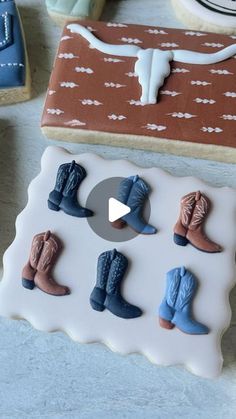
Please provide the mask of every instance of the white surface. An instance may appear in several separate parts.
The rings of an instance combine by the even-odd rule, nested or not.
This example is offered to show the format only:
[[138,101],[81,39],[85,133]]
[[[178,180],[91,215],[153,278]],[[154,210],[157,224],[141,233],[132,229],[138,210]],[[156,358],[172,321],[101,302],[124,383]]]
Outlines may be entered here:
[[[48,335],[34,331],[27,322],[14,322],[2,319],[0,323],[0,415],[4,418],[16,418],[41,417],[53,419],[70,418],[141,418],[202,418],[235,419],[236,395],[236,288],[231,295],[233,314],[230,328],[223,337],[223,350],[225,365],[222,376],[216,381],[211,382],[194,377],[180,368],[157,368],[138,355],[122,358],[97,345],[77,345],[61,333]],[[45,147],[49,143],[41,134],[39,127],[44,98],[61,29],[57,28],[48,17],[42,0],[18,0],[25,29],[33,80],[33,99],[27,103],[0,108],[0,243],[0,252],[1,256],[14,237],[14,227],[15,217],[26,204],[28,184],[39,171],[40,158]],[[64,144],[67,148],[78,153],[90,151],[95,151],[106,157],[127,159],[147,167],[158,166],[167,170],[176,175],[193,175],[205,180],[216,186],[228,185],[236,188],[236,165],[224,164],[139,151],[99,146],[74,145]],[[107,3],[104,19],[109,20],[174,27],[182,27],[181,23],[176,21],[168,0],[115,0]]]

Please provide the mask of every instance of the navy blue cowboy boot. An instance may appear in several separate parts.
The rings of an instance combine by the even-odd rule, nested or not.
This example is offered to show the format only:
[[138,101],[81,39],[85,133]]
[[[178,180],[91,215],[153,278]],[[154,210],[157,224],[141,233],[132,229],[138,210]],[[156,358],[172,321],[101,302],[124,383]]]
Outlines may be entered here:
[[90,297],[90,303],[93,309],[97,311],[103,311],[105,308],[104,304],[106,297],[106,287],[108,279],[111,263],[115,256],[117,251],[115,249],[112,251],[108,251],[104,252],[99,256],[97,266],[97,274],[96,285],[93,290]]
[[25,85],[26,77],[26,62],[24,41],[21,26],[20,20],[14,0],[1,0],[0,3],[0,89],[19,87]]
[[204,325],[193,319],[192,312],[192,303],[197,287],[197,281],[193,274],[183,267],[171,270],[167,275],[167,284],[166,295],[159,308],[159,319],[161,327],[169,329],[173,328],[175,326],[185,333],[200,335],[209,333],[209,329]]
[[91,210],[81,207],[78,202],[77,197],[77,192],[80,184],[86,176],[86,172],[85,169],[74,161],[72,163],[64,164],[59,167],[57,175],[56,183],[53,191],[49,195],[48,201],[48,205],[49,209],[56,211],[63,210],[66,214],[80,218],[85,217],[89,217],[93,215],[93,213]]
[[128,266],[128,261],[126,257],[122,254],[116,251],[115,256],[112,261],[109,274],[107,283],[106,290],[107,295],[104,304],[107,309],[115,315],[122,318],[126,319],[130,319],[140,317],[142,314],[142,310],[136,306],[129,303],[122,297],[121,292],[121,283],[123,279]]
[[90,303],[93,309],[98,311],[102,311],[106,308],[116,316],[126,319],[136,318],[142,315],[142,311],[137,307],[127,302],[121,295],[120,287],[128,265],[128,261],[126,257],[115,249],[114,250],[103,253],[99,256],[97,270],[97,278],[96,285],[90,296]]
[[146,234],[155,234],[157,231],[157,229],[149,224],[146,223],[142,215],[144,203],[148,196],[150,189],[146,182],[137,175],[126,178],[120,184],[118,195],[118,200],[129,207],[131,208],[131,212],[120,219],[112,223],[113,227],[120,229],[124,227],[127,224],[134,230],[139,233]]

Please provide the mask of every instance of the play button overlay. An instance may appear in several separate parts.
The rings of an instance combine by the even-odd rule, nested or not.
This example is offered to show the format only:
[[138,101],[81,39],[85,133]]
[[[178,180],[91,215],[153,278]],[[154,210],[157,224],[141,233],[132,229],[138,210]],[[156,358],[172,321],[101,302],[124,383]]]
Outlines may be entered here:
[[130,207],[122,203],[116,199],[114,198],[109,198],[108,203],[109,201],[108,212],[108,216],[109,222],[114,222],[118,220],[122,217],[130,213],[131,211]]
[[[125,178],[119,177],[111,177],[113,178],[108,178],[97,184],[92,190],[89,195],[85,206],[93,211],[94,211],[94,216],[87,218],[87,222],[96,235],[110,242],[123,242],[134,239],[140,234],[129,227],[125,222],[123,228],[115,228],[112,223],[116,224],[120,218],[132,212],[130,207],[121,202],[117,199],[120,183]],[[150,216],[150,203],[147,198],[143,213],[144,218],[148,223]]]

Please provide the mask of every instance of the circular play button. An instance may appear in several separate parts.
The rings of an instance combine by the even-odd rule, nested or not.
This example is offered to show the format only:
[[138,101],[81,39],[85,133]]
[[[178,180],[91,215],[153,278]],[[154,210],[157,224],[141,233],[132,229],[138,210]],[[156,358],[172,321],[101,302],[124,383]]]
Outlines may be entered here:
[[131,240],[141,233],[146,234],[153,234],[155,229],[150,233],[145,231],[150,215],[150,204],[148,196],[143,196],[143,202],[141,202],[137,193],[134,189],[138,187],[137,180],[138,176],[128,178],[116,177],[108,178],[97,184],[89,194],[86,204],[86,208],[92,208],[94,211],[94,215],[86,219],[94,232],[102,238],[108,241],[115,242],[121,242]]

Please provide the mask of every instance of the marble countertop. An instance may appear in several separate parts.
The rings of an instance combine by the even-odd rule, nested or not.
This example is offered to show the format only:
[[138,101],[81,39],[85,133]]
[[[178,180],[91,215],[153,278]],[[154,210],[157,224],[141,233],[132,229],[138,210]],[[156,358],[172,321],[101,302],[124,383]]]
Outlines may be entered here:
[[[0,319],[0,417],[4,419],[33,418],[68,419],[77,418],[89,419],[100,418],[156,418],[198,418],[235,419],[236,396],[236,290],[232,290],[231,297],[233,316],[230,328],[223,337],[223,350],[225,365],[221,377],[213,381],[201,379],[192,375],[181,367],[156,367],[139,355],[124,357],[113,353],[101,345],[80,345],[72,341],[62,333],[48,334],[33,330],[27,322]],[[232,165],[142,151],[100,146],[63,144],[46,140],[40,132],[40,119],[47,86],[61,30],[55,26],[48,16],[43,0],[17,0],[25,29],[33,82],[33,99],[29,102],[0,108],[0,259],[14,237],[15,231],[14,224],[16,216],[26,204],[28,183],[39,173],[41,155],[48,144],[61,145],[76,153],[92,151],[108,158],[126,158],[144,167],[158,166],[175,175],[194,175],[216,186],[229,186],[236,187],[236,165]],[[112,0],[107,2],[103,16],[104,20],[146,24],[170,27],[184,27],[175,18],[168,0]]]

